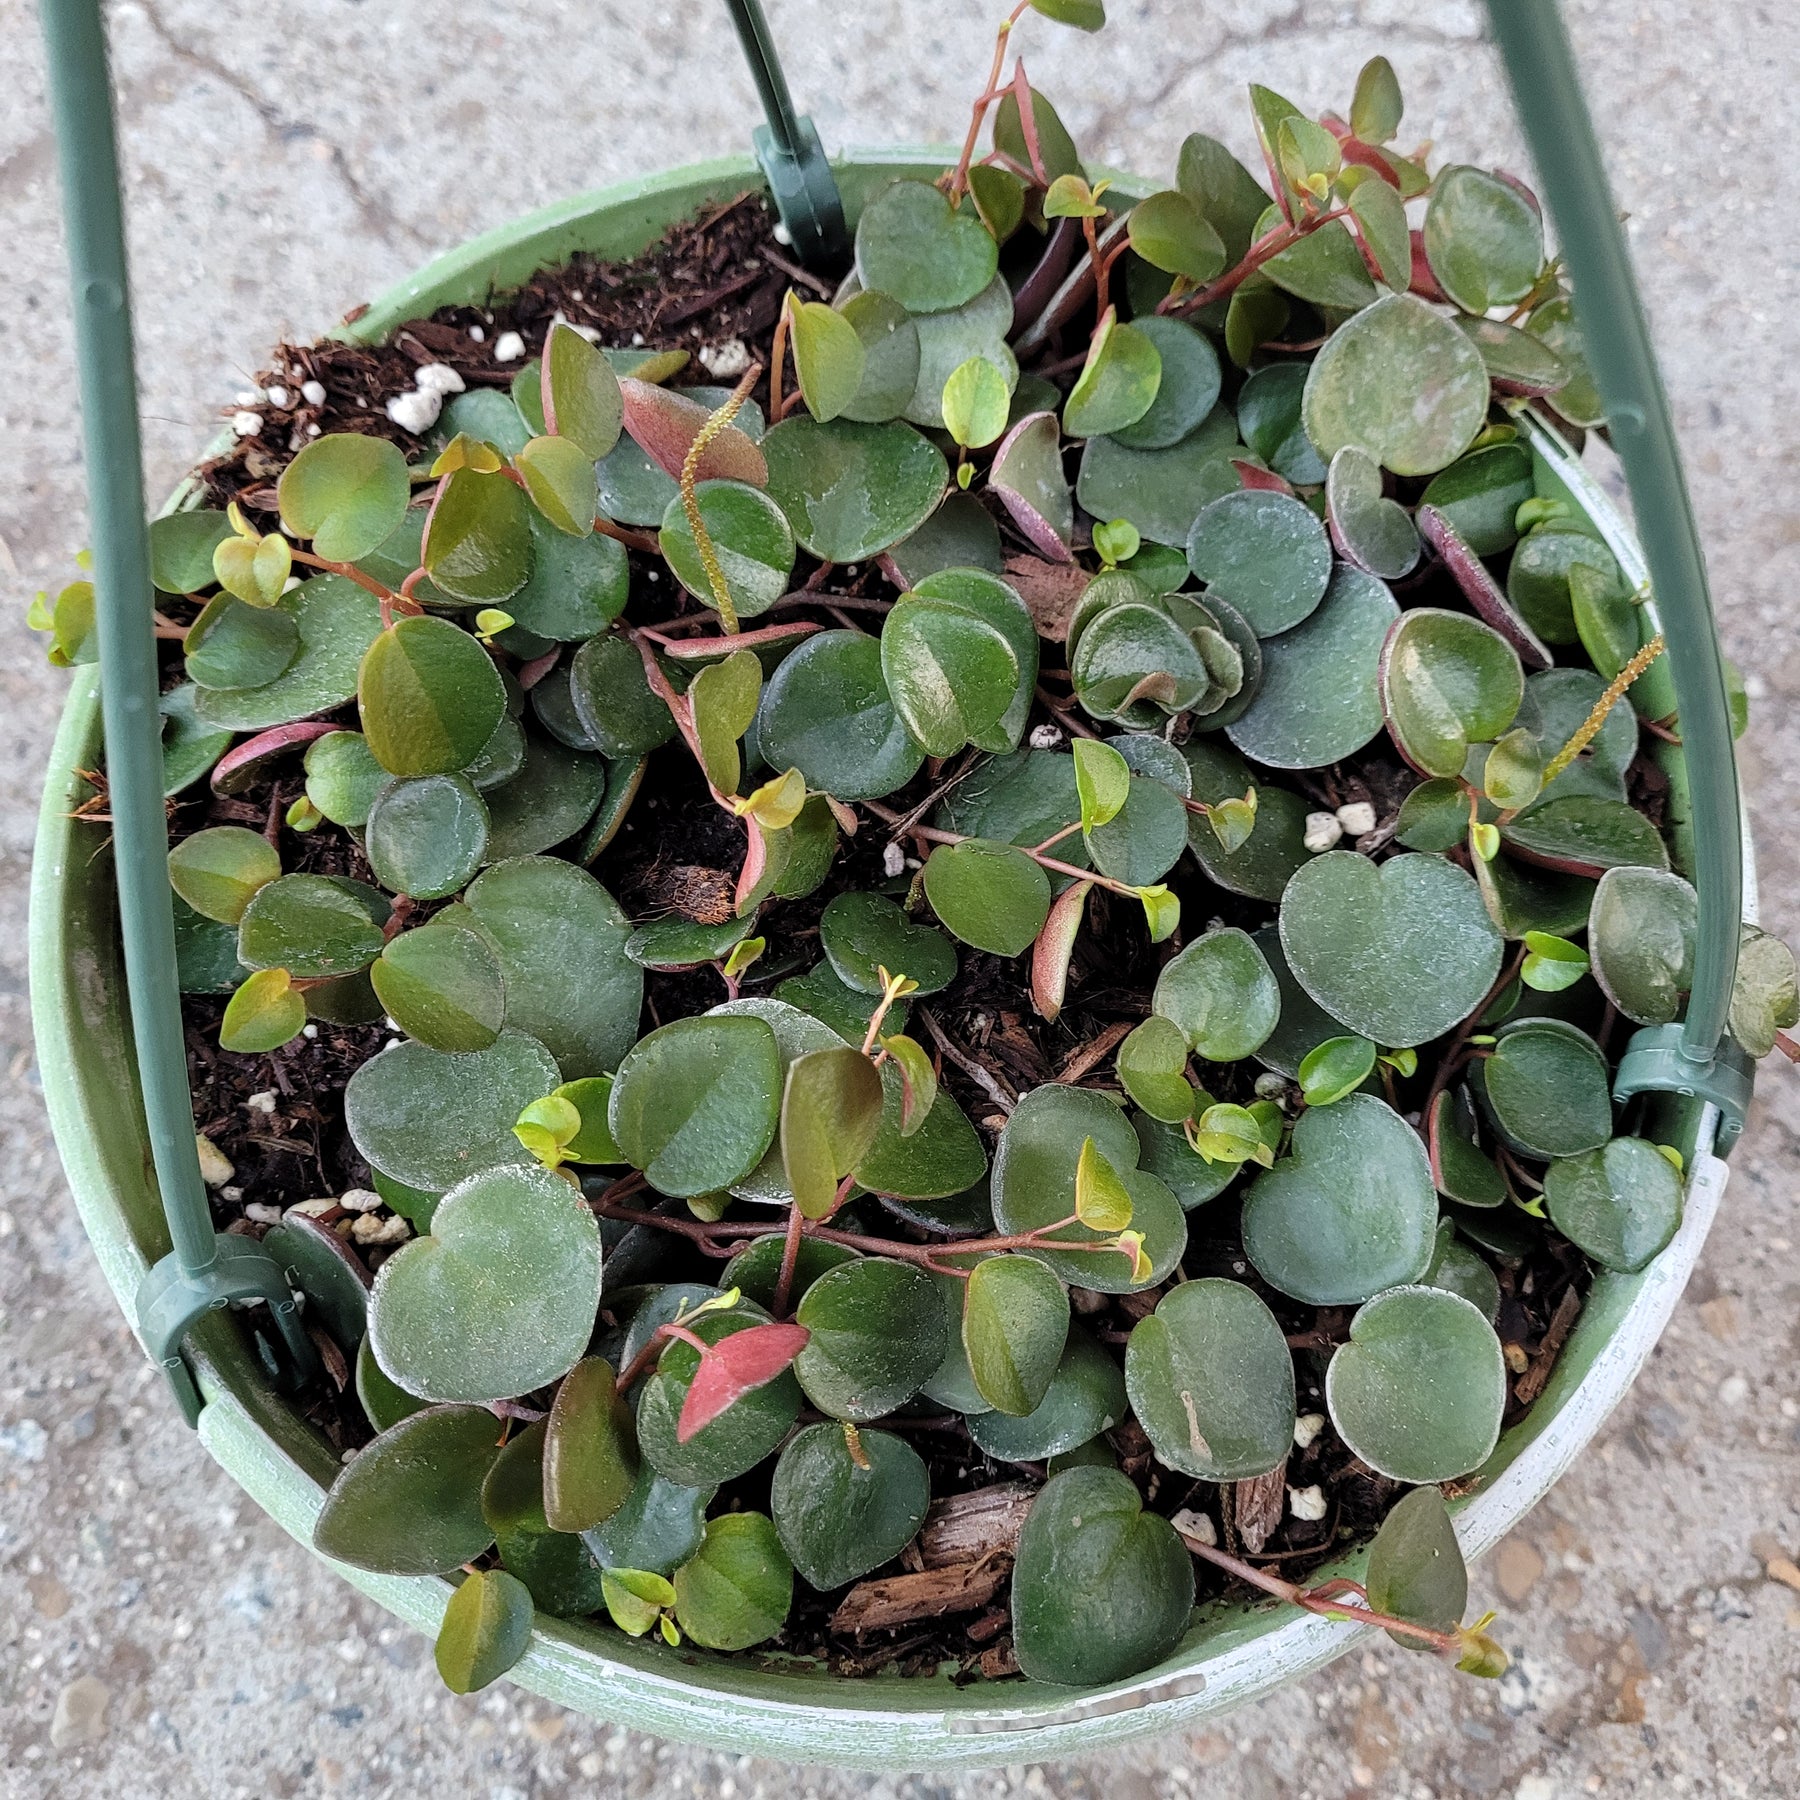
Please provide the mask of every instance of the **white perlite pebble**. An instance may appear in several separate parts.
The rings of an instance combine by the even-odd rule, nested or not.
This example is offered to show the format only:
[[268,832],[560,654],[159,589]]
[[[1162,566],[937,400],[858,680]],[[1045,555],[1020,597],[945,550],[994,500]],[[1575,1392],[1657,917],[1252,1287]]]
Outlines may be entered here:
[[509,330],[501,334],[495,341],[493,354],[496,362],[503,363],[519,360],[525,355],[525,345],[522,336],[516,331]]
[[287,1213],[315,1217],[336,1209],[338,1205],[336,1198],[318,1198],[296,1203],[286,1209]]
[[1335,817],[1343,832],[1353,837],[1359,837],[1374,831],[1377,821],[1376,809],[1370,802],[1357,802],[1338,807]]
[[1171,1523],[1176,1531],[1185,1537],[1191,1538],[1208,1546],[1217,1546],[1217,1529],[1210,1515],[1183,1508],[1172,1516]]
[[1266,1071],[1256,1077],[1254,1091],[1257,1098],[1263,1100],[1281,1100],[1286,1094],[1288,1085],[1286,1077],[1274,1071]]
[[1316,1522],[1324,1519],[1328,1511],[1328,1504],[1320,1486],[1313,1485],[1302,1489],[1288,1488],[1288,1499],[1289,1509],[1295,1518],[1308,1522]]
[[385,411],[388,417],[403,429],[415,435],[423,435],[436,423],[442,409],[442,395],[415,389],[393,397],[386,402]]
[[354,1219],[351,1228],[351,1236],[355,1242],[365,1245],[377,1245],[404,1242],[410,1235],[410,1226],[405,1218],[395,1215],[383,1219],[370,1214],[361,1214]]
[[236,1204],[243,1200],[244,1194],[241,1186],[234,1184],[222,1186],[218,1191],[221,1198],[229,1203]]
[[302,1036],[309,1040],[317,1040],[319,1033],[316,1023],[309,1023],[302,1027]]
[[466,384],[462,376],[454,368],[442,363],[427,363],[419,366],[415,373],[415,386],[420,392],[444,396],[465,391]]
[[270,405],[280,410],[285,410],[290,406],[291,398],[288,389],[282,386],[272,386],[267,391],[267,398]]
[[1063,733],[1057,726],[1045,723],[1033,728],[1029,738],[1029,745],[1033,750],[1048,751],[1058,749],[1063,741]]
[[467,334],[471,341],[478,343],[485,342],[486,332],[484,327],[478,324],[469,327]]
[[234,402],[237,406],[244,407],[254,406],[263,402],[266,397],[264,390],[260,388],[251,388],[238,392],[234,397]]
[[197,1133],[195,1141],[202,1181],[207,1187],[218,1188],[230,1182],[235,1172],[234,1166],[231,1162],[206,1135]]
[[301,394],[304,401],[311,406],[323,405],[327,397],[325,385],[314,378],[303,383],[301,387]]
[[232,420],[232,429],[238,438],[249,438],[259,436],[263,427],[263,416],[255,411],[241,410],[234,414]]
[[339,1196],[337,1203],[346,1210],[355,1213],[367,1213],[379,1209],[382,1204],[381,1196],[372,1190],[359,1188],[354,1188]]
[[722,379],[734,379],[742,374],[750,365],[751,358],[748,348],[741,339],[734,338],[717,345],[706,345],[699,350],[698,359],[708,372]]
[[281,1207],[266,1203],[254,1202],[245,1206],[245,1216],[253,1222],[273,1224],[279,1222],[283,1215]]
[[276,1107],[276,1096],[273,1090],[264,1090],[248,1097],[244,1104],[251,1110],[267,1115],[272,1115]]
[[890,843],[884,848],[883,863],[884,875],[890,879],[896,878],[903,873],[906,862],[905,853],[898,843]]
[[1318,1437],[1326,1422],[1323,1413],[1312,1412],[1298,1416],[1293,1429],[1293,1441],[1296,1447],[1303,1450],[1309,1447]]
[[1332,849],[1344,835],[1344,828],[1337,816],[1332,813],[1320,811],[1307,814],[1303,836],[1304,847],[1310,852],[1319,853]]

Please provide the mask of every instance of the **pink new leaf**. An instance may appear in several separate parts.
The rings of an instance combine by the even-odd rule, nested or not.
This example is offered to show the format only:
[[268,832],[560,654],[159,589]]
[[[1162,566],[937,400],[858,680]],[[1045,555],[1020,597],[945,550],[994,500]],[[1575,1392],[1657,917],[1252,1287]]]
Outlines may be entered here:
[[706,1349],[688,1388],[677,1426],[677,1443],[686,1443],[744,1395],[782,1375],[809,1341],[809,1330],[795,1325],[774,1323],[752,1326],[728,1336]]

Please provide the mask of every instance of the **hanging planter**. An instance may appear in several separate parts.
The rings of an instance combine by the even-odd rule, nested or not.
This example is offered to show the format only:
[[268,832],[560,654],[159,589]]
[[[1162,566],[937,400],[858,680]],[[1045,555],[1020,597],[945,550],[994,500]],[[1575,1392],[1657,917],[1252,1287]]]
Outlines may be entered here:
[[[544,212],[439,261],[280,371],[237,435],[143,534],[110,137],[65,135],[96,516],[96,576],[43,607],[58,660],[105,668],[106,790],[117,870],[95,851],[102,691],[82,669],[51,763],[34,892],[34,999],[45,1087],[70,1180],[108,1277],[210,1449],[272,1515],[437,1642],[439,1670],[461,1692],[506,1674],[557,1701],[651,1730],[792,1758],[887,1765],[1051,1757],[1217,1712],[1338,1654],[1370,1625],[1490,1676],[1506,1654],[1465,1608],[1464,1560],[1506,1533],[1587,1442],[1651,1349],[1705,1239],[1751,1067],[1796,1020],[1793,962],[1745,913],[1727,694],[1672,444],[1553,8],[1495,9],[1534,138],[1580,152],[1546,173],[1584,308],[1616,329],[1583,344],[1533,196],[1508,178],[1404,157],[1393,71],[1371,63],[1343,120],[1252,90],[1264,172],[1193,136],[1171,188],[1085,168],[1048,102],[997,54],[962,156],[824,159],[785,97],[755,7],[737,10],[771,113],[757,157],[676,172]],[[97,17],[68,7],[50,19],[62,117],[108,117]],[[313,1092],[305,1174],[230,1121],[241,1096]],[[1652,531],[1642,550],[1577,455],[1605,418]],[[198,1167],[184,1030],[217,1041],[196,1063],[207,1166]],[[1037,0],[1052,20],[1098,29],[1101,6]]]

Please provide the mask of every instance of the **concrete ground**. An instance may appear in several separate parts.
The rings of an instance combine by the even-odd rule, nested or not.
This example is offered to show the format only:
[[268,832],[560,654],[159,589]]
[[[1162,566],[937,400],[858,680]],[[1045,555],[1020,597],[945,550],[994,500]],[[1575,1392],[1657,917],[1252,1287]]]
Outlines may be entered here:
[[[773,1795],[1330,1797],[1776,1795],[1799,1787],[1800,1594],[1763,1574],[1770,1555],[1798,1553],[1800,1071],[1770,1066],[1703,1266],[1661,1349],[1595,1449],[1476,1577],[1517,1662],[1503,1683],[1477,1684],[1383,1646],[1210,1728],[1105,1760],[956,1777],[845,1776],[695,1752],[564,1714],[504,1686],[464,1701],[442,1693],[426,1646],[342,1586],[246,1503],[183,1429],[112,1305],[69,1205],[36,1090],[25,993],[25,885],[36,793],[64,683],[21,622],[31,591],[66,579],[85,532],[62,251],[35,15],[27,0],[0,0],[0,297],[0,563],[8,653],[0,665],[0,1056],[5,1154],[0,1170],[0,1794],[68,1800],[293,1796]],[[199,451],[231,396],[281,334],[308,334],[441,249],[569,191],[743,145],[754,103],[721,7],[708,0],[634,6],[318,0],[218,9],[199,0],[123,0],[111,9],[127,152],[149,470],[159,493]],[[1707,538],[1727,646],[1747,672],[1755,719],[1742,753],[1763,852],[1765,918],[1799,941],[1800,590],[1800,408],[1790,325],[1800,241],[1790,190],[1800,10],[1777,0],[1576,0],[1569,8],[1655,319]],[[1117,0],[1098,40],[1029,19],[1017,41],[1091,154],[1160,172],[1195,126],[1246,144],[1243,82],[1267,80],[1312,109],[1346,105],[1355,68],[1377,49],[1392,56],[1409,96],[1408,136],[1432,136],[1443,156],[1521,160],[1499,76],[1468,0]],[[960,135],[998,5],[769,0],[797,94],[832,146]]]

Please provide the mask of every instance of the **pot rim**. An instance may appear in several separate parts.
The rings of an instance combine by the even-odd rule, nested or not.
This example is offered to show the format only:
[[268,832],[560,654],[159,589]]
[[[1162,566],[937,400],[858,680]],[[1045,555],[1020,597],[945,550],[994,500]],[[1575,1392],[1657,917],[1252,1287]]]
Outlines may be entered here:
[[[573,1622],[541,1619],[511,1680],[556,1704],[663,1736],[780,1759],[865,1767],[983,1766],[1076,1755],[1220,1714],[1345,1654],[1369,1629],[1267,1604],[1213,1604],[1201,1608],[1180,1650],[1155,1670],[1095,1689],[1070,1691],[1036,1683],[957,1689],[942,1677],[850,1679],[666,1647]],[[108,864],[80,841],[71,812],[100,745],[97,670],[78,671],[53,745],[34,853],[30,926],[33,1020],[47,1109],[79,1215],[126,1319],[142,1274],[168,1247],[138,1104]],[[1684,1221],[1668,1248],[1636,1276],[1601,1271],[1544,1391],[1475,1477],[1481,1487],[1452,1508],[1465,1556],[1478,1557],[1508,1533],[1586,1447],[1651,1353],[1696,1263],[1725,1185],[1727,1167],[1713,1152],[1717,1111],[1689,1106],[1680,1127],[1690,1153]],[[443,304],[480,302],[585,249],[613,259],[632,255],[703,206],[764,185],[753,159],[743,156],[700,163],[576,196],[476,238],[393,286],[333,336],[368,342]],[[208,1320],[190,1338],[206,1404],[197,1429],[207,1449],[265,1511],[309,1549],[312,1526],[338,1459],[274,1394],[239,1334],[223,1320]],[[939,147],[850,151],[833,159],[852,224],[862,202],[887,178],[942,169],[954,154]],[[434,1634],[454,1585],[444,1579],[383,1577],[332,1562],[331,1567],[403,1621]],[[1604,491],[1571,459],[1555,467],[1613,548],[1636,554],[1630,528]],[[1356,1578],[1367,1557],[1360,1549],[1318,1573]],[[1746,835],[1747,914],[1754,916],[1754,856]],[[186,481],[169,501],[171,511],[192,496]]]

